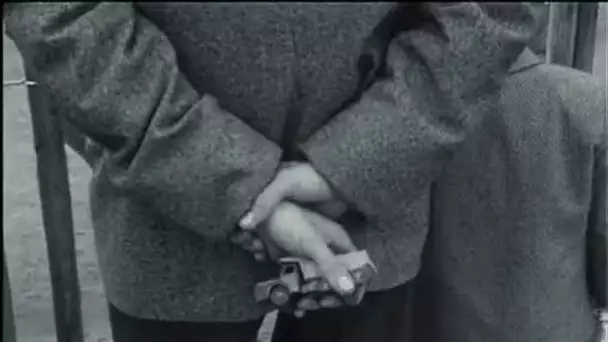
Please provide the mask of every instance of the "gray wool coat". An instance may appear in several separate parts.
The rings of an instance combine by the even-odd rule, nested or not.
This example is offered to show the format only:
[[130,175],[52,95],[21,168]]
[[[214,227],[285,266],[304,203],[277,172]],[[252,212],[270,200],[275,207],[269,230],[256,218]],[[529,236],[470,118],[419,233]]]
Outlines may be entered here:
[[529,49],[522,55],[504,84],[497,107],[487,115],[454,153],[454,157],[431,188],[431,225],[424,251],[421,271],[416,280],[415,300],[416,342],[517,342],[521,341],[592,342],[595,326],[593,307],[606,305],[606,241],[607,237],[606,210],[606,95],[606,84],[589,74],[560,66],[543,64]]
[[134,3],[112,2],[108,3],[14,3],[4,5],[6,30],[21,52],[28,69],[48,94],[48,108],[63,115],[76,127],[105,148],[104,156],[96,163],[91,188],[91,209],[99,260],[108,299],[125,313],[144,318],[190,321],[229,321],[256,318],[263,314],[252,298],[252,284],[274,275],[272,266],[255,264],[250,255],[231,245],[227,238],[241,215],[274,175],[281,153],[280,142],[287,113],[296,106],[304,116],[295,139],[312,164],[370,223],[364,227],[347,227],[357,245],[368,250],[380,270],[371,290],[385,289],[412,279],[419,271],[420,257],[429,226],[430,186],[453,156],[453,152],[484,117],[497,111],[500,85],[535,30],[536,8],[524,3],[458,3],[433,6],[451,42],[446,43],[429,32],[411,32],[399,35],[390,47],[387,59],[390,78],[375,83],[354,106],[333,114],[354,91],[357,81],[356,62],[365,39],[394,3]]

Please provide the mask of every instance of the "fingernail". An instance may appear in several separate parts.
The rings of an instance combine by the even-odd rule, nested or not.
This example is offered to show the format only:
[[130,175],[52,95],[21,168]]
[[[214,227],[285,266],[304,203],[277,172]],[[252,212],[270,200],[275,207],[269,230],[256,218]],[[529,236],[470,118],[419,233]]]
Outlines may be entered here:
[[252,213],[248,213],[240,220],[239,225],[243,228],[251,228],[251,227],[253,224],[253,220],[254,218]]
[[351,292],[353,291],[355,287],[353,282],[351,278],[347,276],[343,276],[338,279],[338,285],[341,290],[346,293]]

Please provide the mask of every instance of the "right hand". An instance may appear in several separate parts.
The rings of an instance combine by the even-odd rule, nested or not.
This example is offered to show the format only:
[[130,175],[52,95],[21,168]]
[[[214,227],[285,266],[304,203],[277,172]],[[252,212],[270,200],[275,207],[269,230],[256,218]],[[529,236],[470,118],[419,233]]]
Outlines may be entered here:
[[256,228],[267,244],[274,244],[288,255],[310,259],[316,263],[321,274],[337,294],[344,295],[352,293],[355,289],[355,284],[346,266],[339,261],[334,253],[343,253],[354,252],[356,248],[347,233],[340,225],[321,215],[289,202],[281,202],[276,208],[265,223]]

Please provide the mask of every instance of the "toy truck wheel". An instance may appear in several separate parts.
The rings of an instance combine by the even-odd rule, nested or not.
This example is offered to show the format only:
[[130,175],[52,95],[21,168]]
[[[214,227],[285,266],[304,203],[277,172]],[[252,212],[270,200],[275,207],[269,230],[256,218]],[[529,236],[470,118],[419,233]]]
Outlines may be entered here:
[[281,284],[280,284],[273,286],[270,291],[270,300],[274,305],[279,306],[285,305],[289,300],[290,294],[290,290],[285,286]]

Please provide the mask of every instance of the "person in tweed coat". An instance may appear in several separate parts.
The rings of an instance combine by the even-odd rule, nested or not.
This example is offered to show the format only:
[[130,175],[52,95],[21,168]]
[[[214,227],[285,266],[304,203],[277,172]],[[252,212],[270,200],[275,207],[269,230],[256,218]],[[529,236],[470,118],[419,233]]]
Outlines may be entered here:
[[[394,4],[386,3],[111,3],[13,3],[3,5],[7,33],[16,43],[28,70],[46,93],[50,111],[63,114],[70,123],[104,148],[102,157],[95,161],[91,190],[91,210],[98,254],[116,341],[249,341],[257,330],[263,310],[254,301],[250,290],[255,282],[274,276],[272,265],[258,265],[250,254],[230,244],[229,237],[240,218],[278,171],[286,115],[296,106],[303,117],[294,137],[312,165],[370,224],[360,229],[346,229],[358,247],[367,249],[380,271],[371,285],[370,301],[397,285],[410,281],[417,273],[428,226],[429,188],[473,126],[494,107],[502,81],[535,29],[535,10],[526,3],[463,3],[432,5],[449,41],[422,31],[401,33],[390,46],[387,61],[390,77],[374,84],[355,104],[338,113],[334,113],[354,92],[358,78],[356,64],[365,40]],[[367,314],[352,324],[364,326]]]
[[[525,49],[513,66],[501,90],[500,109],[487,114],[465,144],[455,150],[454,158],[431,187],[430,230],[426,238],[421,269],[413,284],[401,285],[378,297],[366,298],[360,307],[341,311],[338,315],[329,311],[309,313],[306,320],[295,319],[286,314],[279,314],[274,341],[352,341],[364,336],[364,340],[386,340],[399,335],[394,341],[430,342],[539,341],[564,342],[572,341],[599,342],[601,330],[595,310],[607,308],[607,249],[608,235],[606,193],[607,189],[607,85],[590,74],[562,66],[546,64],[529,49]],[[368,326],[380,326],[392,317],[399,317],[403,324],[384,325],[389,331],[370,330]],[[361,312],[372,313],[366,319],[374,322],[361,327],[351,323]],[[335,334],[327,339],[327,325]]]
[[413,315],[417,342],[516,342],[520,341],[595,342],[598,326],[594,318],[594,309],[606,307],[607,214],[606,209],[607,93],[605,82],[587,73],[560,66],[544,64],[532,51],[526,50],[514,66],[502,89],[498,108],[487,115],[454,154],[454,158],[432,187],[431,226],[424,250],[421,271],[416,278]]

